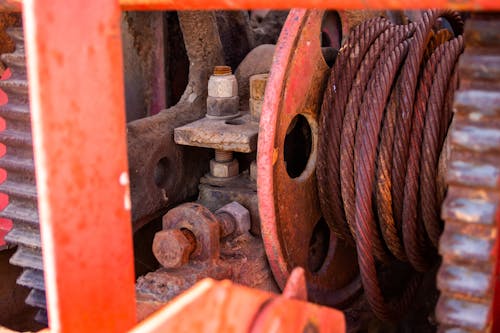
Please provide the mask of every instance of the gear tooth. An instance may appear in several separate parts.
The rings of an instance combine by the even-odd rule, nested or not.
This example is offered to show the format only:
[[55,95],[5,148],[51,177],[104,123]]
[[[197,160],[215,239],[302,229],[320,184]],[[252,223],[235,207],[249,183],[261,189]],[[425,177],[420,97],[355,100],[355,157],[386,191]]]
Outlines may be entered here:
[[19,277],[17,281],[18,284],[26,287],[41,290],[45,290],[43,271],[35,269],[25,269]]
[[480,331],[486,331],[489,327],[491,302],[483,303],[475,302],[464,299],[459,299],[455,297],[449,297],[446,295],[441,296],[436,307],[436,318],[443,324],[454,327],[458,326],[462,329]]
[[458,148],[466,149],[472,151],[480,153],[487,153],[491,152],[498,153],[500,152],[500,129],[493,124],[485,123],[472,123],[462,118],[457,118],[451,135],[451,143]]
[[450,160],[447,176],[447,184],[471,187],[484,187],[494,189],[500,182],[500,165],[486,162],[481,162],[461,160]]
[[445,230],[440,240],[439,251],[444,257],[451,257],[465,260],[471,262],[488,262],[491,258],[491,254],[493,250],[495,241],[496,234],[491,233],[490,228],[483,229],[471,228],[466,224],[458,223],[450,220],[446,221]]
[[26,299],[26,303],[35,307],[46,309],[46,301],[45,292],[36,289],[32,289],[30,293],[28,295]]
[[35,316],[35,320],[40,323],[44,324],[48,326],[48,315],[46,309],[40,309]]
[[18,246],[18,249],[10,259],[11,264],[25,268],[43,270],[43,265],[42,256],[39,249],[33,249],[28,247],[22,246]]
[[[473,90],[473,89],[469,90],[460,91],[455,94],[455,101],[454,105],[457,113],[467,116],[469,121],[477,121],[489,117],[496,117],[500,116],[500,92],[496,91]],[[477,102],[481,100],[481,104]]]
[[[451,187],[442,208],[442,218],[445,220],[453,220],[472,225],[477,225],[489,227],[495,226],[496,220],[496,215],[498,211],[498,202],[495,201],[481,195],[483,191],[472,191]],[[479,192],[480,195],[475,194]]]
[[463,56],[460,61],[460,71],[461,77],[463,77],[470,82],[472,87],[476,87],[482,89],[483,87],[498,89],[500,88],[500,83],[497,78],[500,77],[500,55],[488,54],[476,54],[469,52]]
[[492,294],[494,281],[493,276],[493,270],[491,266],[484,266],[484,271],[479,270],[476,265],[467,266],[445,261],[441,266],[437,278],[437,283],[438,287],[442,292],[452,294],[458,294],[465,298],[474,298],[479,299],[483,298],[490,299]]

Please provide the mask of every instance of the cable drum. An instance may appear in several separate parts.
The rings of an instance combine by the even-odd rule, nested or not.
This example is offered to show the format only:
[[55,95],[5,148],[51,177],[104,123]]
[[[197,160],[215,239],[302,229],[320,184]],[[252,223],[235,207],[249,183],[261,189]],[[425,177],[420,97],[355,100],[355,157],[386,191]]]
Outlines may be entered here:
[[[406,310],[420,281],[420,272],[425,272],[434,266],[437,256],[436,248],[442,228],[439,212],[443,195],[443,185],[437,180],[439,159],[452,116],[451,103],[458,81],[456,69],[459,55],[463,52],[463,22],[456,12],[444,10],[431,10],[424,13],[421,21],[403,25],[395,25],[383,18],[376,18],[364,22],[353,29],[338,55],[330,76],[323,99],[319,125],[317,177],[321,209],[327,223],[337,236],[356,246],[361,276],[366,296],[375,314],[382,319],[395,318]],[[382,290],[378,275],[381,270],[386,270],[405,262],[415,271],[397,296],[387,297],[387,292]],[[442,28],[444,22],[449,23],[450,30]]]

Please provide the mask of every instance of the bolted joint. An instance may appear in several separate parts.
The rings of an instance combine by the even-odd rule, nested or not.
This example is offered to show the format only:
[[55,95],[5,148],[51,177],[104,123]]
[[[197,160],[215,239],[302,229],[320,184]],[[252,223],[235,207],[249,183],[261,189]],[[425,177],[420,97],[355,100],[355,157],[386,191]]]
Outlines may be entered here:
[[196,240],[193,234],[187,230],[172,229],[168,230],[164,230],[160,231],[155,234],[152,247],[153,253],[160,264],[166,268],[178,268],[188,263],[190,255],[193,253],[196,248]]
[[224,98],[228,98],[238,96],[238,84],[236,78],[233,74],[228,74],[224,75],[214,75],[210,76],[208,83],[208,96],[213,97]]
[[216,149],[215,152],[215,161],[218,162],[229,162],[233,160],[233,153],[232,151],[228,151]]
[[227,97],[219,97],[207,96],[207,116],[214,118],[231,118],[237,116],[239,113],[239,96]]
[[231,161],[225,162],[218,162],[214,159],[213,158],[210,162],[210,172],[212,176],[222,178],[226,178],[238,176],[239,172],[239,164],[237,160],[238,159],[232,159]]
[[222,66],[215,66],[213,71],[213,75],[217,76],[224,75],[228,75],[232,74],[232,70],[230,66],[220,65]]
[[232,202],[217,210],[215,214],[221,224],[221,236],[225,237],[231,234],[235,236],[238,236],[245,233],[250,231],[251,225],[251,220],[249,211],[243,206],[237,202]]
[[223,212],[215,214],[220,225],[220,238],[224,238],[234,233],[236,225],[236,222],[234,218],[230,215],[224,212]]

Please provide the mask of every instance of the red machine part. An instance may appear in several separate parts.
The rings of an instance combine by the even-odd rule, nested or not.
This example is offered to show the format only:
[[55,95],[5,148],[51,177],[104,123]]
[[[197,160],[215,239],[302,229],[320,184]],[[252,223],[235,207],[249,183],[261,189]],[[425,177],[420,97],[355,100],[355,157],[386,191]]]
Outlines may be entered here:
[[[263,239],[270,264],[278,284],[282,287],[292,269],[298,266],[306,268],[310,299],[322,304],[337,305],[345,302],[357,292],[360,286],[355,263],[355,250],[336,238],[325,225],[320,212],[315,173],[317,137],[317,122],[319,106],[328,68],[321,54],[320,35],[323,10],[293,10],[289,15],[279,40],[266,90],[259,132],[257,164],[259,209]],[[289,135],[293,142],[298,142],[298,147],[288,141]],[[325,239],[319,240],[319,233],[326,235]]]
[[[444,8],[462,10],[496,10],[500,9],[500,4],[495,0],[467,0],[463,1],[449,0],[426,0],[417,2],[410,0],[393,1],[389,0],[375,0],[367,1],[359,0],[353,1],[335,0],[326,2],[321,0],[295,0],[289,1],[285,0],[273,1],[272,7],[276,9],[303,8],[325,8],[348,9],[410,9],[433,8]],[[265,0],[242,0],[238,1],[224,0],[212,0],[209,2],[202,0],[176,1],[155,0],[120,0],[119,2],[123,10],[175,10],[216,9],[267,9],[269,6],[269,2]],[[20,11],[24,0],[1,0],[0,5],[0,11]]]
[[135,324],[135,304],[132,235],[125,135],[125,117],[122,52],[120,33],[120,9],[117,2],[47,0],[34,0],[25,3],[24,12],[33,134],[35,147],[35,159],[43,249],[50,329],[57,332],[124,332]]
[[345,332],[346,326],[343,313],[337,310],[306,302],[305,283],[304,271],[299,268],[294,270],[285,288],[286,292],[281,296],[258,290],[236,285],[227,280],[219,282],[209,279],[205,279],[177,298],[171,303],[151,316],[130,332],[136,333],[159,332],[239,332],[243,333],[274,332],[321,332],[340,333]]

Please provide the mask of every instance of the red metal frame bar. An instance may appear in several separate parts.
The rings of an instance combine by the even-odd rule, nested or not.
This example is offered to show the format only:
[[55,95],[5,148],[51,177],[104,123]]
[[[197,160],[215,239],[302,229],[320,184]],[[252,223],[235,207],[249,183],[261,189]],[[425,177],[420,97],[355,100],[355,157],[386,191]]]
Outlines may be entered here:
[[304,8],[313,9],[326,9],[330,8],[341,9],[410,9],[433,8],[450,8],[464,10],[491,10],[500,8],[500,3],[496,0],[423,0],[419,1],[407,0],[330,0],[326,1],[322,0],[275,0],[271,3],[267,0],[211,0],[209,1],[203,0],[120,0],[120,4],[123,10],[172,10],[205,9],[230,9],[253,8],[269,8],[270,6],[274,9]]
[[120,32],[120,9],[117,1],[59,0],[30,0],[24,2],[24,18],[30,88],[30,101],[35,152],[35,159],[50,329],[59,332],[123,332],[135,325],[135,300],[133,254],[125,131],[124,93],[121,37]]
[[[341,0],[274,0],[270,6],[276,9],[301,8],[309,8],[326,9],[330,8],[341,9],[411,9],[434,8],[447,8],[461,10],[496,10],[500,9],[500,2],[496,0],[423,0],[419,1],[409,0],[353,0],[349,1]],[[230,9],[253,8],[269,8],[270,4],[268,0],[212,0],[208,1],[204,0],[119,0],[122,10],[181,10],[212,9]],[[0,11],[21,11],[23,0],[0,0]]]

